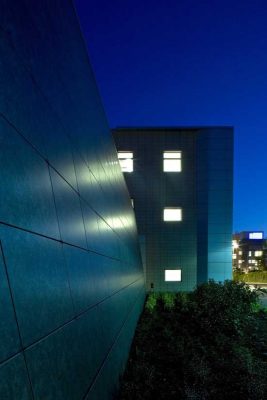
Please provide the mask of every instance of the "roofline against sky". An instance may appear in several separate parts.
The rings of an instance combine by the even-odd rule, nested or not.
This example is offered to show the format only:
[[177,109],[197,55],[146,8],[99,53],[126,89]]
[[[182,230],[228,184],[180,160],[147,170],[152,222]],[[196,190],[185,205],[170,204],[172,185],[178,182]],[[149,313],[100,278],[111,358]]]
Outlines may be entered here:
[[131,130],[135,131],[142,130],[152,130],[156,131],[167,130],[174,130],[172,131],[184,129],[184,130],[188,130],[209,129],[222,129],[229,130],[229,129],[233,130],[234,126],[227,125],[217,126],[219,125],[214,126],[210,125],[212,126],[120,126],[113,128],[111,128],[112,131],[123,130]]

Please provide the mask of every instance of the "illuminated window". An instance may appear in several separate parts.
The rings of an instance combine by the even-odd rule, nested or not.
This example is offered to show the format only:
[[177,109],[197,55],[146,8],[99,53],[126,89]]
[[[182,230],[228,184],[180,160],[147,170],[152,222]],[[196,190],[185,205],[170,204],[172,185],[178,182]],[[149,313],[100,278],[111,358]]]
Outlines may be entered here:
[[134,200],[135,199],[131,198],[131,202],[133,209],[134,207]]
[[133,153],[131,152],[118,152],[118,157],[122,172],[133,172]]
[[235,254],[233,254],[233,259],[236,259],[237,257],[237,255]]
[[239,260],[238,263],[241,264],[242,262],[242,260]]
[[181,172],[182,168],[181,163],[181,151],[167,151],[163,153],[163,168],[164,172]]
[[251,232],[253,233],[249,233],[249,239],[263,239],[263,232]]
[[165,270],[165,281],[174,281],[172,282],[177,281],[175,282],[181,281],[181,270],[179,269],[177,270]]
[[249,256],[250,258],[252,254],[252,253],[250,250],[248,254]]
[[239,255],[242,255],[242,251],[239,251]]
[[180,208],[164,208],[164,213],[163,217],[164,221],[181,221],[182,219],[182,209]]
[[263,253],[262,251],[255,251],[255,257],[261,257]]

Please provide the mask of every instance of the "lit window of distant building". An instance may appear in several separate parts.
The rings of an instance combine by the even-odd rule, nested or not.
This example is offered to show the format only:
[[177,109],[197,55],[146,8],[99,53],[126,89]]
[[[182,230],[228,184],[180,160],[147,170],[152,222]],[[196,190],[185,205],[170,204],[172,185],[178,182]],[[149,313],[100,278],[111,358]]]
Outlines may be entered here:
[[238,263],[241,264],[242,262],[242,260],[239,260]]
[[236,249],[239,247],[237,241],[238,240],[233,240],[232,242],[232,246],[235,250]]
[[182,168],[181,159],[181,151],[167,151],[163,153],[163,168],[164,172],[181,172]]
[[165,270],[165,281],[169,282],[171,281],[175,282],[174,281],[178,282],[181,281],[181,270],[179,269],[175,270]]
[[255,257],[261,257],[263,253],[262,251],[255,251]]
[[250,250],[248,254],[250,258],[252,255],[252,251],[251,252]]
[[263,232],[252,232],[250,233],[249,234],[249,239],[263,239]]
[[233,259],[236,259],[237,257],[237,255],[235,254],[233,254]]
[[133,172],[133,153],[131,152],[118,152],[118,157],[122,172]]
[[239,251],[239,255],[242,255],[242,251]]
[[164,212],[163,217],[164,221],[170,222],[171,221],[181,221],[182,219],[182,209],[180,208],[164,208]]

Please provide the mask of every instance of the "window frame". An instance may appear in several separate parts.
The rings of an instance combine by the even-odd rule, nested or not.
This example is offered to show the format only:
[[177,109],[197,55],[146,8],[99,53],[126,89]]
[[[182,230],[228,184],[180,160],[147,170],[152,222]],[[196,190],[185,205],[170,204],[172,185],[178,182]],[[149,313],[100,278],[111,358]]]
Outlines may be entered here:
[[[165,172],[170,173],[168,172],[177,173],[182,172],[182,151],[180,150],[169,150],[163,152],[163,172]],[[177,164],[177,167],[171,167],[171,165],[174,165]]]
[[[178,269],[165,269],[164,272],[164,281],[167,282],[182,282],[182,269],[180,268]],[[178,273],[178,279],[176,276],[175,278],[175,273]],[[168,280],[167,278],[168,276]]]
[[[166,222],[179,222],[183,221],[183,211],[181,207],[164,207],[163,212],[163,221]],[[180,213],[180,217],[179,215],[178,219],[169,219],[171,218],[166,216],[167,211],[179,211]]]
[[131,151],[118,151],[117,154],[119,162],[120,167],[122,172],[125,173],[131,173],[134,171],[133,160],[133,152]]

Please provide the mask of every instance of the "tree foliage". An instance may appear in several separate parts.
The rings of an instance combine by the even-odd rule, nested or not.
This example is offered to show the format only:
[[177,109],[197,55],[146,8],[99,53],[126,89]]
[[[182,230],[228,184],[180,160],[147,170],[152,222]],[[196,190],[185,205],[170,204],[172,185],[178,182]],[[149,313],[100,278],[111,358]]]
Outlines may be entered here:
[[267,398],[267,364],[264,357],[264,353],[267,347],[267,325],[266,314],[257,307],[257,293],[248,289],[243,283],[228,281],[223,284],[212,281],[199,286],[193,293],[171,293],[151,294],[146,302],[145,309],[138,326],[123,381],[119,400],[174,399],[195,399],[216,400],[229,399],[233,400],[243,398],[247,400],[262,400]]

